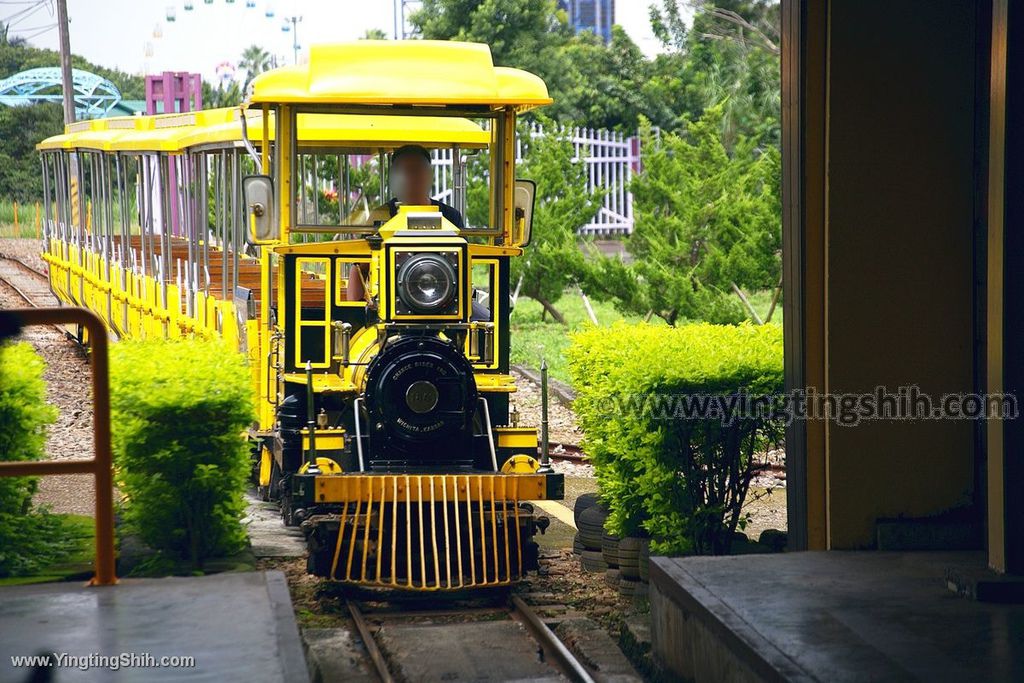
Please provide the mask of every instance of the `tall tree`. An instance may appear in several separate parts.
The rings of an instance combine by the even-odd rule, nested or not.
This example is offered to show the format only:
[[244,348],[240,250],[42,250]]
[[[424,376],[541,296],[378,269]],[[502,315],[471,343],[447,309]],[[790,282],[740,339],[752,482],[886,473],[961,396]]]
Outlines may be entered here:
[[780,76],[779,49],[779,4],[772,0],[691,0],[685,3],[693,12],[692,26],[685,25],[680,0],[660,0],[660,4],[651,7],[651,27],[666,51],[654,59],[651,69],[651,89],[660,92],[677,119],[665,126],[671,129],[683,128],[686,122],[696,120],[706,108],[718,105],[723,107],[723,140],[730,151],[742,138],[753,138],[763,145],[779,146]]
[[276,67],[276,59],[268,52],[260,46],[254,44],[247,47],[243,52],[238,67],[246,72],[246,76],[243,85],[243,91],[247,89],[249,84],[257,75]]
[[[567,322],[556,304],[568,286],[579,283],[585,268],[583,253],[579,248],[577,231],[594,216],[600,205],[600,195],[588,191],[586,165],[576,158],[574,147],[567,135],[550,119],[541,118],[546,133],[532,136],[529,125],[521,124],[518,132],[523,148],[523,160],[517,169],[517,177],[532,179],[537,186],[532,224],[531,243],[522,258],[512,259],[511,278],[513,283],[521,282],[519,293],[538,302],[546,313],[562,324]],[[467,197],[467,218],[472,225],[486,225],[488,218],[488,187],[486,179],[487,158],[481,155],[473,160]]]
[[554,0],[424,0],[420,9],[412,14],[411,21],[424,38],[444,40],[454,39],[489,44],[495,64],[526,69],[543,78],[555,103],[544,111],[558,122],[583,126],[635,130],[639,113],[646,111],[644,90],[646,61],[642,53],[624,31],[617,27],[608,46],[591,32],[575,33],[568,23],[565,12],[558,10]]
[[16,107],[0,106],[0,176],[0,198],[24,202],[40,200],[43,194],[39,155],[35,149],[37,143],[45,138],[63,133],[63,108],[55,102]]
[[615,258],[596,258],[587,275],[587,291],[599,298],[613,300],[620,309],[641,314],[654,313],[670,324],[686,320],[704,320],[722,324],[757,317],[746,303],[744,292],[776,287],[781,269],[780,157],[776,148],[759,149],[747,140],[730,157],[721,138],[722,106],[709,108],[702,118],[688,126],[685,136],[666,132],[656,135],[649,125],[643,128],[644,169],[633,181],[635,228],[626,245],[635,260],[629,265]]

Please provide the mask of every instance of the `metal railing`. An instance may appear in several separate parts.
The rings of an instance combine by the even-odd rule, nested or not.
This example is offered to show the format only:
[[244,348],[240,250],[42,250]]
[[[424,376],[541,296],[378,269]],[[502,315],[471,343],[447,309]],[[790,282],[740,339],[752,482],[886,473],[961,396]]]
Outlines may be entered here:
[[0,312],[4,320],[3,328],[19,329],[30,326],[45,326],[59,324],[79,324],[88,332],[93,393],[93,437],[94,455],[91,459],[57,460],[26,462],[0,462],[0,477],[87,474],[93,474],[95,482],[95,573],[90,585],[114,585],[117,581],[115,570],[113,502],[113,478],[111,449],[108,338],[104,324],[94,313],[82,308],[41,308],[37,309],[10,309]]

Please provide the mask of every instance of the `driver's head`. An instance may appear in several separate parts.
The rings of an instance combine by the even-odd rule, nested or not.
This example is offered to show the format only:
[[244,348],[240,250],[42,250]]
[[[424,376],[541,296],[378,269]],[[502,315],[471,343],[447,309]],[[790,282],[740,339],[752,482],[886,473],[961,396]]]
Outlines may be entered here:
[[418,145],[406,145],[399,148],[392,154],[390,172],[390,185],[394,196],[401,204],[429,204],[432,175],[431,156],[426,149]]

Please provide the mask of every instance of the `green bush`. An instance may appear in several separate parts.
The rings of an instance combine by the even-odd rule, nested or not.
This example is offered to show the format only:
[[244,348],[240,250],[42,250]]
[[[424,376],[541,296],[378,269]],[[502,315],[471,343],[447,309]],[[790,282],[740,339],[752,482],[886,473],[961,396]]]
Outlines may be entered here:
[[[57,409],[46,403],[46,390],[43,378],[44,362],[28,343],[20,342],[0,345],[0,461],[35,461],[43,459],[45,454],[46,428],[56,420]],[[61,517],[32,509],[32,498],[38,488],[38,477],[0,478],[0,578],[30,574],[63,556],[68,549]]]
[[112,347],[111,378],[114,449],[118,484],[127,497],[125,520],[147,545],[171,557],[189,561],[200,570],[206,558],[231,554],[243,548],[247,538],[241,522],[249,463],[248,449],[243,434],[254,418],[253,397],[244,358],[221,343],[194,340],[123,341]]
[[[784,423],[779,411],[783,382],[782,329],[776,326],[694,324],[673,328],[643,324],[616,323],[609,329],[594,328],[575,333],[567,354],[574,388],[578,394],[573,406],[585,435],[583,446],[595,466],[602,497],[610,510],[608,530],[619,535],[650,533],[656,553],[727,553],[733,532],[745,522],[741,510],[753,471],[753,456],[779,440]],[[762,410],[743,411],[737,399],[762,403]],[[709,407],[720,412],[708,414]]]

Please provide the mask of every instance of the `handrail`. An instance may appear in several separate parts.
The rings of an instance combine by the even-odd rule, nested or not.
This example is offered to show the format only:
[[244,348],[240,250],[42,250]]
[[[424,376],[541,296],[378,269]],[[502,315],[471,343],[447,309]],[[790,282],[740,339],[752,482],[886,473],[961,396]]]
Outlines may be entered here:
[[7,309],[0,312],[2,329],[70,323],[81,324],[89,333],[93,395],[93,436],[94,456],[90,459],[36,461],[32,462],[0,462],[0,477],[48,475],[93,474],[95,481],[95,575],[89,585],[112,585],[117,583],[115,569],[113,515],[113,480],[111,446],[108,343],[107,330],[99,317],[85,308],[41,308],[37,309]]

